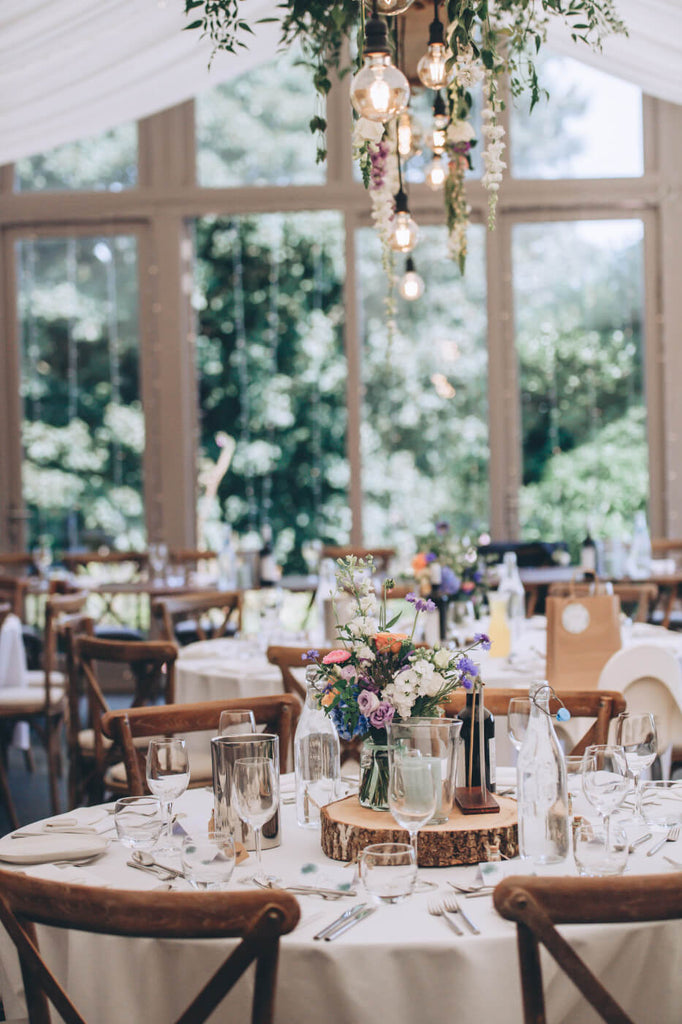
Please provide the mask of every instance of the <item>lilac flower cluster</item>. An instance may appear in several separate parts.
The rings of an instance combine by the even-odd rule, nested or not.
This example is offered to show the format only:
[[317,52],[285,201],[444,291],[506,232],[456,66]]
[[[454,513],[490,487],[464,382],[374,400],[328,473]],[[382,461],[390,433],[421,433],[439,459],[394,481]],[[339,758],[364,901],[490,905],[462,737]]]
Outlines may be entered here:
[[375,189],[380,189],[383,185],[387,169],[386,163],[390,148],[384,140],[376,145],[370,146],[370,188]]
[[442,566],[442,575],[440,587],[441,593],[447,596],[455,595],[459,592],[462,581],[449,566]]
[[368,718],[370,725],[376,728],[385,728],[388,723],[393,719],[395,713],[395,709],[388,701],[380,701],[376,692],[372,689],[365,689],[360,692],[357,701],[360,712]]
[[413,592],[406,594],[406,601],[414,605],[417,612],[432,611],[436,609],[436,604],[429,599],[425,599]]
[[490,639],[488,635],[484,633],[476,633],[474,637],[474,643],[480,646],[483,651],[489,651],[491,647],[491,643]]
[[462,685],[465,690],[472,690],[474,685],[479,677],[479,668],[474,661],[464,654],[458,662],[458,667],[461,673],[461,679]]

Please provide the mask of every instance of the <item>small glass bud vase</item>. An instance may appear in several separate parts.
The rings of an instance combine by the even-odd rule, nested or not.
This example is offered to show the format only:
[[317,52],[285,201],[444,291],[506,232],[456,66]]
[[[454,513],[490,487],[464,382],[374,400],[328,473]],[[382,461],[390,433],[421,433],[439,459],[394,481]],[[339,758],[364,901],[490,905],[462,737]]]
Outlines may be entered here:
[[359,801],[362,806],[379,811],[385,811],[389,809],[388,802],[389,772],[388,745],[376,743],[374,739],[368,737],[363,744],[360,757],[360,772]]

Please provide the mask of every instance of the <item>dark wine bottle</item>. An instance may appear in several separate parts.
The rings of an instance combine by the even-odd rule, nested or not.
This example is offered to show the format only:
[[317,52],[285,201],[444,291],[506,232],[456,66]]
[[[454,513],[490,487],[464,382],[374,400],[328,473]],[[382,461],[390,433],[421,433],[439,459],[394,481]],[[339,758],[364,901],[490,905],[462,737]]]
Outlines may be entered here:
[[597,546],[591,535],[590,525],[588,521],[586,536],[581,545],[580,558],[580,565],[583,576],[586,580],[595,580],[597,571]]
[[259,554],[259,582],[261,587],[272,587],[276,585],[278,581],[278,574],[272,541],[272,529],[269,523],[265,523],[261,529],[262,545]]
[[[460,734],[464,752],[464,764],[463,773],[458,777],[457,786],[469,787],[470,783],[469,779],[470,749],[473,736],[473,759],[471,777],[471,788],[481,786],[480,766],[479,715],[479,696],[477,696],[472,730],[473,692],[468,692],[466,698],[466,707],[456,716],[463,722]],[[495,793],[496,788],[495,724],[493,714],[484,706],[485,771],[488,791]]]

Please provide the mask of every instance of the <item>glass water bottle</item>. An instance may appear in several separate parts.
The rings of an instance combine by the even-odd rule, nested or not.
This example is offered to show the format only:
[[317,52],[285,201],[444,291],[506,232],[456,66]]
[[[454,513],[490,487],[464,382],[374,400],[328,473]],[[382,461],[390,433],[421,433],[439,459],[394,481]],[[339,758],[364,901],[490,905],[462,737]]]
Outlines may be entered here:
[[517,760],[517,784],[519,843],[521,857],[537,864],[549,864],[563,861],[569,853],[569,834],[567,780],[564,759],[549,712],[550,689],[545,682],[533,682],[530,687],[531,708],[527,731]]
[[320,808],[338,798],[340,779],[340,744],[333,722],[319,705],[319,691],[314,684],[308,683],[306,702],[297,726],[294,741],[294,754],[297,822],[300,827],[320,828]]

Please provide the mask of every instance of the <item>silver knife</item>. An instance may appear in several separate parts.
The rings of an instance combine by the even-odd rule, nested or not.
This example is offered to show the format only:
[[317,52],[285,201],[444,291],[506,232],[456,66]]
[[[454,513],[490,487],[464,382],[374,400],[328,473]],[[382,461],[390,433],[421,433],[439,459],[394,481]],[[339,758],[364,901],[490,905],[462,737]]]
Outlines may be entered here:
[[126,862],[129,867],[151,874],[164,881],[168,881],[177,876],[171,870],[167,870],[160,865],[158,866],[144,865],[134,861],[130,860]]
[[368,904],[362,903],[347,910],[314,936],[314,940],[319,940],[324,938],[338,927],[363,910]]
[[324,936],[324,941],[332,941],[358,923],[374,913],[379,908],[375,906],[368,906],[363,910],[351,917],[339,927]]
[[[458,901],[457,904],[457,909],[456,913],[460,915],[472,933],[476,935],[480,935],[480,931],[478,928],[462,908]],[[446,911],[446,913],[452,913],[452,911]]]
[[334,899],[345,897],[353,897],[357,896],[357,891],[352,889],[348,890],[344,890],[302,885],[283,886],[285,890],[293,893],[304,894],[318,895]]

